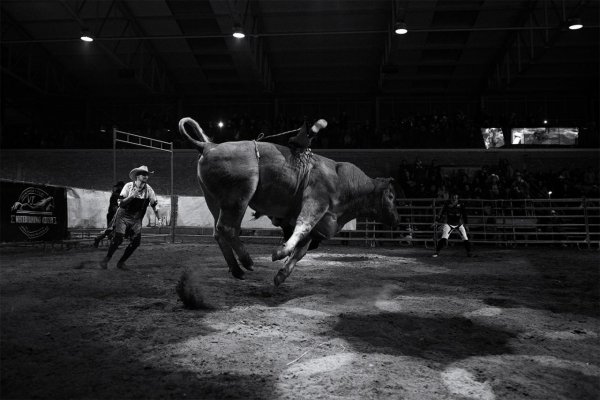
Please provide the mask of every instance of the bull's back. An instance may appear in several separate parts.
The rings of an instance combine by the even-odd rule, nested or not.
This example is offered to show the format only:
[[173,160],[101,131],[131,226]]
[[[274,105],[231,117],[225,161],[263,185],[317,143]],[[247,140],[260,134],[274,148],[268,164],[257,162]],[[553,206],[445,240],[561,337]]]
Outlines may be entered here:
[[276,216],[287,213],[293,203],[292,189],[296,183],[297,176],[294,172],[289,161],[291,153],[289,148],[266,142],[239,141],[237,142],[226,142],[219,144],[212,144],[204,150],[198,164],[198,174],[204,191],[222,206],[228,204],[233,205],[249,201],[252,208],[268,215]]

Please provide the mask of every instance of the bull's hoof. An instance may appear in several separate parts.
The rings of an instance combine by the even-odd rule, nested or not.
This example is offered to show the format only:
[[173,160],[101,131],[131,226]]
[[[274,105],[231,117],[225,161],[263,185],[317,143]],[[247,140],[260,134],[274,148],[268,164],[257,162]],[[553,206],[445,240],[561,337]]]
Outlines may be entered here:
[[231,274],[236,278],[242,280],[244,280],[244,276],[245,274],[243,270],[242,271],[239,267],[237,268],[230,269]]
[[250,271],[254,271],[253,264],[254,266],[253,260],[249,258],[247,259],[242,259],[240,260],[242,265],[246,270]]
[[277,287],[283,283],[286,279],[287,277],[284,272],[282,268],[275,276],[274,279],[274,285]]
[[272,254],[272,261],[277,261],[282,259],[286,257],[287,255],[285,251],[283,246],[280,246],[274,250]]

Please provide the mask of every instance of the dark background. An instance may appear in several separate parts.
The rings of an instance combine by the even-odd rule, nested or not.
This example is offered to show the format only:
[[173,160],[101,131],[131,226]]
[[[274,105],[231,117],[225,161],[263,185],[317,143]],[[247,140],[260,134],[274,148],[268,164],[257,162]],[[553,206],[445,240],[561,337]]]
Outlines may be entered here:
[[[580,131],[579,147],[598,147],[598,1],[573,0],[389,1],[378,0],[340,1],[217,0],[201,1],[78,1],[31,1],[3,0],[0,4],[2,28],[2,148],[110,148],[112,127],[186,145],[177,135],[177,121],[184,116],[195,117],[216,141],[255,138],[260,132],[274,133],[299,127],[305,116],[310,122],[322,117],[331,125],[314,146],[324,148],[483,148],[480,127],[503,127],[505,134],[513,127],[538,126],[546,119],[548,126],[578,126]],[[409,33],[401,36],[391,33],[395,21],[405,21]],[[233,24],[241,24],[248,36],[240,41],[231,36]],[[566,29],[570,19],[579,17],[585,28],[574,31]],[[90,44],[80,41],[79,35],[85,28],[96,40]],[[224,121],[223,129],[215,124]]]

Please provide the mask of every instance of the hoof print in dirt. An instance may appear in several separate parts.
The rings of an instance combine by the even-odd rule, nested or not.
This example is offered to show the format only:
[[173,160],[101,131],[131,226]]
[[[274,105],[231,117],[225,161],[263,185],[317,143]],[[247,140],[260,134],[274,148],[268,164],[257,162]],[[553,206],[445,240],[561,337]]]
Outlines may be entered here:
[[209,307],[205,300],[202,290],[202,280],[198,273],[190,270],[185,270],[182,274],[176,288],[177,293],[184,306],[189,309],[205,309]]

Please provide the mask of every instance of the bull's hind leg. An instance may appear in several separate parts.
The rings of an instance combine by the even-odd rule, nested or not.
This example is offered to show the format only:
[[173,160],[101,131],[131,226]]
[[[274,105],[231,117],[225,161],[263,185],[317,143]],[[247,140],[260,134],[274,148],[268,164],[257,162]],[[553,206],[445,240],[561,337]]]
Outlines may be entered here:
[[244,271],[240,268],[227,235],[223,231],[218,229],[218,223],[221,218],[221,211],[216,201],[208,193],[203,186],[203,190],[205,194],[205,199],[215,222],[214,227],[213,236],[219,246],[231,273],[235,277],[242,280],[244,276]]
[[292,272],[298,262],[303,258],[307,251],[311,242],[311,238],[309,236],[297,245],[299,246],[295,248],[289,258],[286,262],[283,268],[278,271],[274,278],[274,283],[276,287],[283,283]]
[[252,271],[254,263],[239,236],[241,231],[241,224],[249,203],[255,192],[258,184],[258,164],[256,164],[256,171],[248,175],[246,180],[239,182],[235,182],[235,184],[224,198],[229,199],[222,203],[221,212],[217,226],[218,229],[223,229],[229,242],[242,265],[246,269]]
[[233,258],[232,260],[227,260],[231,271],[234,276],[239,279],[243,279],[244,273],[239,266],[232,250],[233,249],[240,259],[243,266],[249,270],[252,270],[253,262],[240,239],[239,234],[241,230],[240,225],[245,212],[245,207],[238,206],[231,208],[221,208],[218,221],[216,227],[219,237],[225,240]]
[[239,236],[242,229],[238,229],[232,239],[232,246],[239,259],[239,260],[244,268],[250,271],[253,271],[253,266],[254,264],[252,259],[245,247]]
[[254,193],[255,187],[249,186],[241,194],[247,194],[247,201],[240,201],[244,196],[240,195],[235,203],[228,206],[223,205],[220,211],[219,220],[216,227],[219,232],[223,234],[241,262],[243,267],[249,270],[253,271],[253,261],[246,249],[239,236],[241,229],[241,223],[247,209],[250,197]]

